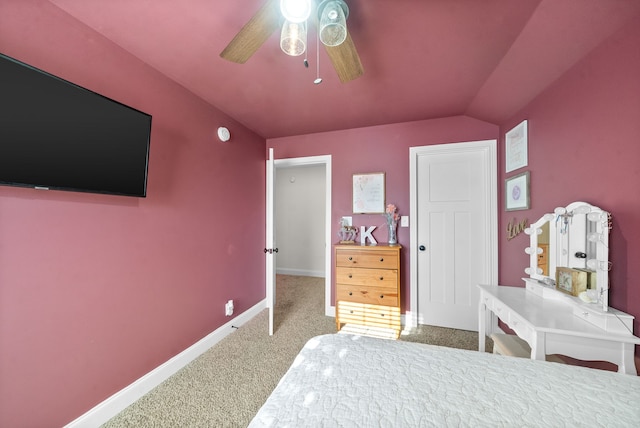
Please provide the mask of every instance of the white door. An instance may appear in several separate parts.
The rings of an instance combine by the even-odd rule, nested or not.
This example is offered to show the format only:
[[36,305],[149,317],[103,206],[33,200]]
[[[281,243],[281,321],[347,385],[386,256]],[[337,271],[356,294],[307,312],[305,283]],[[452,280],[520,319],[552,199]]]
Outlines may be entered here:
[[[494,284],[497,280],[497,200],[496,140],[466,143],[446,144],[412,149],[412,262],[412,286],[417,289],[417,323],[474,331],[478,331],[478,284],[485,283]],[[412,300],[412,312],[415,307]]]
[[266,163],[266,241],[265,245],[266,265],[266,303],[269,310],[269,335],[273,335],[274,329],[275,284],[275,257],[278,251],[275,245],[274,220],[274,182],[275,178],[274,157],[273,148],[269,148],[269,158]]

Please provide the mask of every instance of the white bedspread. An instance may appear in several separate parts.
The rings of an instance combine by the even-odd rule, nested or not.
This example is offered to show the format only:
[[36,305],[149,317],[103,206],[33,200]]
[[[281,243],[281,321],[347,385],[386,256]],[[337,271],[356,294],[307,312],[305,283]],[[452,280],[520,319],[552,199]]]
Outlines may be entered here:
[[347,335],[334,334],[315,337],[306,344],[278,385],[251,423],[250,427],[522,427],[640,427],[640,378],[611,372],[539,361],[420,344]]

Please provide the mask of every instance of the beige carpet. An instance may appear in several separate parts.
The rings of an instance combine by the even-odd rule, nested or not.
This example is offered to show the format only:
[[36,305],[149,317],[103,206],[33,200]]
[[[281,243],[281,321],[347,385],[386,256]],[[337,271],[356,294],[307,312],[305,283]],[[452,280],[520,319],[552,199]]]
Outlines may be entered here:
[[[268,336],[268,312],[265,310],[142,398],[105,424],[104,428],[137,427],[246,427],[288,368],[299,351],[310,337],[335,332],[335,322],[333,318],[324,316],[324,278],[277,275],[276,304],[274,320],[275,330],[273,337]],[[414,334],[400,336],[404,340],[475,350],[478,342],[477,333],[436,327],[421,326]],[[487,343],[487,349],[491,350],[492,344]]]

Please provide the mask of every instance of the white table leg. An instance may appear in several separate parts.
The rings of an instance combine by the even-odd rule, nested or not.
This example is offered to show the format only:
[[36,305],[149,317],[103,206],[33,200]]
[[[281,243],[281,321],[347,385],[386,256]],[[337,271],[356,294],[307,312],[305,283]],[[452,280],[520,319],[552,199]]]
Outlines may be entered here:
[[631,343],[621,343],[621,356],[620,361],[618,365],[618,372],[620,373],[632,375],[636,376],[637,374],[634,358],[634,351],[635,345]]
[[479,329],[478,333],[479,337],[479,352],[485,352],[486,330],[486,321],[487,315],[486,310],[486,306],[483,302],[482,296],[481,296],[478,313],[479,315]]
[[532,343],[530,343],[531,349],[531,359],[536,360],[546,360],[545,334],[546,333],[537,331],[533,337]]

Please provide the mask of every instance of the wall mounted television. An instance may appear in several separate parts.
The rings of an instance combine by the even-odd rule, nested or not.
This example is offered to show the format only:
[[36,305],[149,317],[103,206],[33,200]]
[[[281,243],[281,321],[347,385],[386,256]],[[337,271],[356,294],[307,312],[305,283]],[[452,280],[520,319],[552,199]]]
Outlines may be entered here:
[[0,53],[0,185],[110,194],[140,197],[146,197],[151,125],[152,116],[26,64]]

